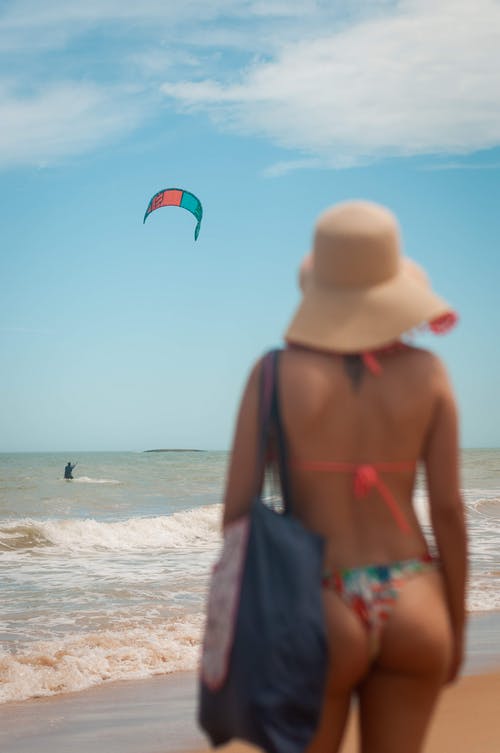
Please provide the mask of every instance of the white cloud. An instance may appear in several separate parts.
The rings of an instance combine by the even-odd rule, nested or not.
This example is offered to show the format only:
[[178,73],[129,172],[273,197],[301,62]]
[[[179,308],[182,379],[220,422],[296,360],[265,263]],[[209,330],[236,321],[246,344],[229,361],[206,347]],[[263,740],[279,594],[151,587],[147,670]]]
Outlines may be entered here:
[[249,51],[264,51],[268,53],[287,40],[296,40],[302,36],[314,36],[327,24],[368,14],[380,14],[398,0],[209,0],[142,0],[138,3],[130,0],[31,0],[8,0],[6,7],[0,10],[0,53],[19,51],[28,54],[35,51],[61,48],[91,29],[109,29],[114,37],[130,30],[138,40],[147,35],[152,43],[160,39],[204,47],[224,47]]
[[131,92],[113,91],[89,84],[59,83],[42,88],[34,94],[21,96],[5,85],[0,88],[0,167],[8,167],[16,164],[45,165],[66,156],[89,151],[98,144],[108,142],[112,137],[136,127],[141,117],[140,108],[135,106]]
[[140,40],[145,35],[152,39],[164,33],[175,38],[180,24],[194,24],[215,18],[220,14],[231,13],[232,0],[182,0],[142,0],[136,3],[129,0],[13,0],[3,12],[0,8],[0,54],[20,52],[29,55],[40,51],[67,48],[73,40],[96,29],[109,31],[112,38],[130,31]]
[[264,170],[263,174],[268,177],[278,177],[292,171],[302,169],[320,169],[325,167],[324,162],[319,158],[312,157],[294,160],[285,160],[273,164]]
[[[139,3],[115,0],[12,0],[0,7],[0,66],[11,78],[0,82],[0,169],[16,165],[42,165],[51,164],[72,155],[88,152],[134,129],[156,110],[161,76],[174,75],[176,70],[222,70],[225,65],[218,50],[251,51],[254,38],[252,20],[265,25],[272,14],[280,23],[287,4],[277,1],[268,7],[252,0],[185,0],[181,3],[173,0],[143,0]],[[289,13],[293,16],[315,4],[314,0],[292,0]],[[258,36],[263,50],[269,48],[271,31]],[[126,87],[132,75],[137,91]]]
[[321,158],[329,165],[343,166],[383,156],[443,153],[466,153],[500,144],[500,4],[494,0],[435,0],[414,0],[402,3],[383,18],[373,18],[294,44],[285,44],[273,60],[255,64],[241,73],[237,83],[227,83],[219,78],[196,81],[167,82],[161,88],[182,110],[207,111],[221,128],[265,137],[282,146],[302,152],[306,157]]
[[456,162],[438,163],[421,167],[420,169],[424,171],[462,170],[482,171],[483,170],[500,170],[500,162],[484,162]]
[[[0,165],[43,164],[93,149],[138,127],[159,106],[155,98],[160,87],[174,110],[208,113],[218,128],[262,137],[291,151],[290,157],[269,168],[269,175],[303,167],[343,167],[391,155],[463,154],[500,144],[500,4],[498,0],[232,0],[141,0],[140,4],[119,0],[10,0],[0,11],[0,60],[3,70],[15,76],[15,86],[0,83]],[[128,87],[131,75],[136,89]]]

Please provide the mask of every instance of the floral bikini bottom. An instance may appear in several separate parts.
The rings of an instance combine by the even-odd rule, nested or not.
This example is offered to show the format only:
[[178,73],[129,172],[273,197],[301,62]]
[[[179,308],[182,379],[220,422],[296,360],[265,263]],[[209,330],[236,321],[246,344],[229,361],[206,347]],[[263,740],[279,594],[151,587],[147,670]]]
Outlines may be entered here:
[[427,554],[419,557],[395,562],[383,565],[371,565],[339,570],[327,570],[323,573],[322,582],[323,587],[334,591],[358,616],[369,633],[373,655],[378,653],[382,629],[393,608],[402,587],[406,581],[416,575],[436,569],[436,561]]

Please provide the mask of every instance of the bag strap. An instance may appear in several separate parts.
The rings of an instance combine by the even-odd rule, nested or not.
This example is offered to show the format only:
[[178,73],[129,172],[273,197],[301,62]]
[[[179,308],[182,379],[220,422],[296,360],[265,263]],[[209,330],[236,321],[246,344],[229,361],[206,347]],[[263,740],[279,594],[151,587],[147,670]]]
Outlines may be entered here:
[[273,350],[263,355],[261,368],[259,390],[258,440],[257,464],[256,469],[256,476],[258,480],[257,489],[258,494],[262,491],[263,478],[265,470],[267,452],[271,428],[271,412],[273,399],[274,367]]
[[278,374],[279,361],[281,352],[278,348],[267,353],[263,358],[260,387],[260,430],[258,460],[257,472],[260,482],[259,490],[261,492],[265,470],[267,452],[271,439],[275,441],[277,453],[277,458],[282,497],[285,514],[292,514],[292,507],[291,486],[289,476],[288,451],[282,421],[280,408]]
[[271,427],[276,443],[279,474],[281,486],[281,491],[285,514],[292,514],[293,510],[290,476],[289,471],[289,456],[286,438],[283,425],[280,407],[279,372],[279,363],[282,350],[275,350],[273,353],[273,384],[270,421]]

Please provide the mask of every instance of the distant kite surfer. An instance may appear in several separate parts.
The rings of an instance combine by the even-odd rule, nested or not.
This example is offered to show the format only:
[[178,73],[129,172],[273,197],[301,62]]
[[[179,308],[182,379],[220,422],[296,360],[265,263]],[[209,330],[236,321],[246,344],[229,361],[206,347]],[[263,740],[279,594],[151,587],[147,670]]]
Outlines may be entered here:
[[64,472],[64,479],[69,480],[73,479],[72,470],[76,467],[77,463],[73,464],[69,461],[65,467]]

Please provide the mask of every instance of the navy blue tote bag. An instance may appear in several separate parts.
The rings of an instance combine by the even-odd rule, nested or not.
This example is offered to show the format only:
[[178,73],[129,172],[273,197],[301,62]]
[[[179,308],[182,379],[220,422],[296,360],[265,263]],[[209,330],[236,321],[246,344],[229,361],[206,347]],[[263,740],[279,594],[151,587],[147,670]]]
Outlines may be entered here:
[[321,592],[321,580],[324,546],[323,538],[308,530],[293,516],[287,469],[286,444],[280,416],[277,374],[279,351],[273,351],[264,357],[261,381],[261,418],[258,478],[262,475],[270,434],[275,438],[280,475],[283,512],[277,512],[264,504],[261,489],[252,502],[250,513],[226,528],[222,553],[213,573],[209,592],[199,688],[198,721],[214,745],[223,744],[236,737],[261,747],[268,753],[302,753],[311,739],[319,720],[327,668],[327,646]]

